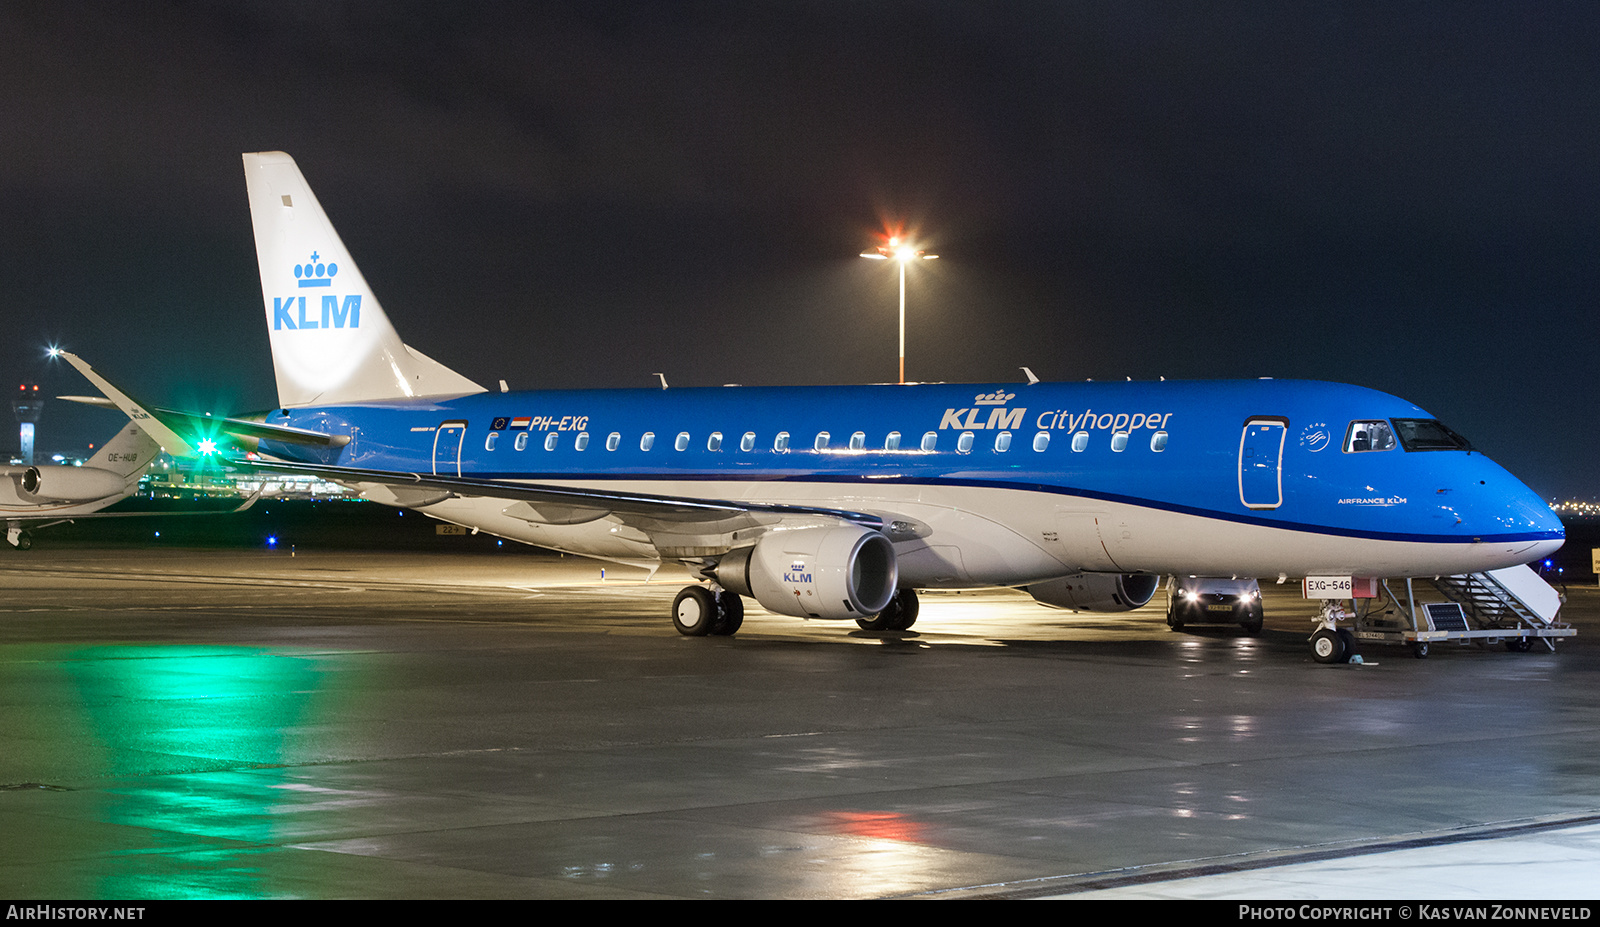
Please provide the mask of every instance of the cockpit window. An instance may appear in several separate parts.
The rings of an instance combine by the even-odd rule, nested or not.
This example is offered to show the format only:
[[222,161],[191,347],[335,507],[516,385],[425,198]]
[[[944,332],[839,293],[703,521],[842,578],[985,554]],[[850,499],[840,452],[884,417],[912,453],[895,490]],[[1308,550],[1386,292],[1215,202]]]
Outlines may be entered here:
[[1388,422],[1383,420],[1359,421],[1350,422],[1344,444],[1344,453],[1351,453],[1390,450],[1396,446],[1395,435]]
[[1406,451],[1472,450],[1472,446],[1466,439],[1436,420],[1410,419],[1394,419],[1393,423],[1400,440]]

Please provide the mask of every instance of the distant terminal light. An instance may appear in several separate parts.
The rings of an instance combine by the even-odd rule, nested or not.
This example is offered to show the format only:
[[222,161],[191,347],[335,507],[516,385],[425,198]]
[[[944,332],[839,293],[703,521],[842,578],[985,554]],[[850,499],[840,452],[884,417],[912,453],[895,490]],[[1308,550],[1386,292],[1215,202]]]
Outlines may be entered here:
[[1600,518],[1600,501],[1588,500],[1567,500],[1551,503],[1551,509],[1559,516],[1565,518],[1580,518],[1585,519]]

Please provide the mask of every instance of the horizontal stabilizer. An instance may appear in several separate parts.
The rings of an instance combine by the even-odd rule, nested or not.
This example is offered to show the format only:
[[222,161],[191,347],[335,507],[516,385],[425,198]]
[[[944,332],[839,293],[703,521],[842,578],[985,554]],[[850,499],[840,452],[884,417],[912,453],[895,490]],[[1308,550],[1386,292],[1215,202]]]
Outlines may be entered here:
[[57,399],[87,405],[113,409],[119,408],[116,402],[103,396],[88,396],[65,395],[56,397]]

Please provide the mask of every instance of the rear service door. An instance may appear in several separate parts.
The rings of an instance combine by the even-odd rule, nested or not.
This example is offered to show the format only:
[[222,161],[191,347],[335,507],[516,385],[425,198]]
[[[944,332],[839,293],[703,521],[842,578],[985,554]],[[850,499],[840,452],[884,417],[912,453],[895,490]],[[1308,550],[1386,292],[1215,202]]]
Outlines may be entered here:
[[1282,455],[1288,423],[1286,419],[1275,417],[1259,417],[1248,420],[1242,432],[1239,456],[1239,482],[1241,501],[1249,509],[1273,509],[1282,505]]
[[466,420],[455,420],[441,423],[435,432],[433,455],[433,474],[438,475],[460,476],[460,460],[467,424]]

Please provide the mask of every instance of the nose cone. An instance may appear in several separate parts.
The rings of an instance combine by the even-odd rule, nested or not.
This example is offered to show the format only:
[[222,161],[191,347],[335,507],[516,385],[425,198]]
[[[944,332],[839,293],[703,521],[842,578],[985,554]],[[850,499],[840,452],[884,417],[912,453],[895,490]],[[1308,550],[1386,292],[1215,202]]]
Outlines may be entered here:
[[1559,549],[1565,541],[1565,528],[1559,517],[1540,497],[1509,472],[1486,460],[1486,472],[1481,474],[1481,487],[1486,491],[1478,495],[1466,518],[1473,536],[1501,547],[1515,564],[1528,563],[1545,557]]
[[1533,505],[1538,509],[1529,515],[1534,521],[1536,531],[1546,535],[1545,539],[1537,542],[1533,555],[1530,561],[1540,559],[1553,553],[1563,546],[1565,539],[1565,528],[1559,517],[1543,500],[1536,497]]

